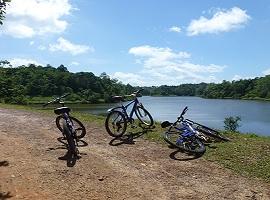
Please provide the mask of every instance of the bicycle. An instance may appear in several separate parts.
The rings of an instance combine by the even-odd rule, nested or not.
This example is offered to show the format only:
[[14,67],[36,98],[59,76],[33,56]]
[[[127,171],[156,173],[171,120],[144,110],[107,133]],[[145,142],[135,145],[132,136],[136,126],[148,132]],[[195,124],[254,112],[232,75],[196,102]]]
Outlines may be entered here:
[[54,111],[55,114],[59,116],[56,117],[56,124],[57,128],[61,131],[68,144],[68,148],[69,152],[75,155],[79,154],[78,153],[78,149],[77,148],[78,144],[78,140],[82,138],[86,135],[86,130],[84,126],[79,120],[74,117],[70,116],[71,109],[70,108],[65,106],[63,101],[60,100],[71,94],[66,94],[64,95],[56,98],[44,104],[43,103],[43,107],[47,106],[50,104],[60,104],[61,106],[62,107],[55,108]]
[[164,128],[169,127],[167,131],[164,133],[163,137],[165,141],[171,145],[180,149],[191,153],[200,154],[204,153],[206,151],[206,147],[202,141],[203,139],[197,130],[194,129],[190,123],[183,118],[184,115],[188,109],[186,106],[180,115],[174,123],[170,123],[169,121],[165,121],[161,123],[161,127]]
[[[188,129],[193,132],[200,141],[208,142],[212,139],[226,141],[230,141],[230,139],[226,137],[219,132],[206,126],[193,121],[189,119],[184,119],[184,116],[188,109],[188,107],[185,107],[180,116],[175,123],[171,123],[167,121],[165,121],[161,123],[161,127],[164,128],[170,126],[169,130],[164,134],[164,140],[170,144],[179,148],[186,150],[178,145],[176,143],[177,138],[174,138],[176,133],[172,132],[171,129],[175,128],[177,133],[178,130],[178,134],[181,134],[181,130],[183,133],[183,130]],[[182,122],[182,128],[178,128],[179,124],[181,125]]]
[[[108,110],[108,114],[105,122],[106,132],[113,137],[121,137],[125,132],[127,128],[127,123],[130,123],[133,127],[134,121],[135,121],[133,117],[134,113],[138,119],[141,123],[148,127],[151,127],[154,123],[153,119],[150,113],[144,108],[143,104],[139,102],[138,97],[139,97],[143,96],[139,93],[144,89],[141,89],[129,95],[119,96],[113,96],[112,99],[118,101],[122,102],[121,106],[115,107]],[[133,97],[134,99],[126,105],[123,105],[123,103],[127,97]],[[129,114],[128,114],[127,110],[129,106],[133,105],[133,106]]]

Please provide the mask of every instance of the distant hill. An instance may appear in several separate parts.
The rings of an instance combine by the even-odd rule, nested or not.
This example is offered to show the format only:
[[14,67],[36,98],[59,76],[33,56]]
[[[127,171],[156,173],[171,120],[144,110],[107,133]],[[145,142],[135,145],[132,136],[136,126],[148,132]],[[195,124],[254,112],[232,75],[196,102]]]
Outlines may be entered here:
[[270,75],[263,77],[252,79],[243,80],[228,82],[230,81],[224,81],[219,84],[211,83],[189,84],[183,84],[176,86],[167,86],[167,85],[147,87],[134,87],[128,84],[126,85],[115,79],[110,78],[104,71],[99,77],[90,72],[83,72],[75,73],[69,72],[65,66],[61,65],[56,68],[49,65],[45,66],[38,66],[34,64],[30,64],[29,66],[21,66],[14,68],[10,67],[8,61],[0,61],[0,102],[11,103],[25,104],[29,102],[39,100],[41,101],[54,95],[59,96],[65,93],[71,93],[67,100],[71,101],[75,101],[83,103],[88,103],[111,102],[111,95],[118,95],[129,94],[140,88],[144,88],[143,95],[158,96],[200,96],[206,98],[222,98],[245,99],[270,99]]

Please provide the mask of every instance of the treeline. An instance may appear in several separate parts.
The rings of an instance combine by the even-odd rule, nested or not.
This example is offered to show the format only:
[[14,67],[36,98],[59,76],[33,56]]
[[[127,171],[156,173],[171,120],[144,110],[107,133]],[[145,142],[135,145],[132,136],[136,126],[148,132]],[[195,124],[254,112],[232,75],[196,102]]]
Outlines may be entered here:
[[[38,66],[34,64],[12,68],[8,61],[0,61],[0,102],[9,103],[25,104],[40,99],[40,102],[50,98],[53,96],[59,96],[68,93],[72,93],[66,100],[75,101],[82,103],[88,103],[111,102],[111,96],[129,94],[140,88],[138,87],[134,87],[128,84],[126,85],[115,79],[110,78],[106,73],[102,73],[99,77],[90,72],[85,72],[73,73],[69,72],[65,66],[61,65],[56,68],[49,65],[45,66]],[[190,84],[182,84],[178,86],[165,86],[167,85],[148,87],[144,87],[143,95],[156,96],[198,96],[206,98],[222,98],[245,99],[270,99],[270,75],[259,78],[235,81],[224,81],[219,84],[210,83]]]
[[31,64],[28,66],[22,66],[14,68],[8,67],[2,67],[10,64],[6,61],[0,61],[0,102],[10,103],[25,104],[34,99],[39,99],[33,97],[46,97],[59,96],[68,93],[72,94],[66,99],[69,101],[75,101],[83,103],[87,103],[110,102],[112,95],[119,95],[133,92],[135,89],[130,85],[125,85],[115,79],[111,79],[106,73],[103,73],[99,76],[95,76],[93,73],[89,72],[72,73],[68,71],[66,67],[62,65],[56,68],[49,65],[44,67]]
[[219,84],[210,83],[208,84],[204,83],[196,84],[184,84],[177,86],[167,86],[165,85],[157,87],[145,87],[144,95],[157,95],[166,96],[170,95],[181,96],[198,96],[206,98],[218,98],[222,99],[226,98],[239,99],[270,99],[270,75],[266,75],[268,76],[258,78],[241,80],[235,81],[229,82],[231,81],[224,81]]

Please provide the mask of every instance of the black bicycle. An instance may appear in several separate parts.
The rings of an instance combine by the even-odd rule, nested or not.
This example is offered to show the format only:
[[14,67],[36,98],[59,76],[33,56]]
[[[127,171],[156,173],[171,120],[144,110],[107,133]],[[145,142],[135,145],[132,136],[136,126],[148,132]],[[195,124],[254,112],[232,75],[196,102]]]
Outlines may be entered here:
[[56,124],[57,128],[61,131],[68,144],[68,149],[71,154],[76,155],[78,154],[78,150],[77,148],[78,144],[78,140],[82,138],[86,135],[86,130],[84,126],[79,120],[74,117],[70,116],[71,109],[70,108],[65,106],[63,101],[60,100],[62,99],[69,95],[70,94],[66,94],[64,95],[56,98],[51,101],[50,101],[43,105],[43,107],[47,106],[50,104],[59,104],[62,106],[55,109],[54,108],[54,113],[58,115],[56,118]]
[[[133,119],[134,112],[140,123],[147,127],[151,127],[154,123],[153,119],[150,113],[144,108],[143,104],[139,102],[138,97],[139,97],[143,96],[139,93],[144,89],[141,89],[129,95],[119,96],[115,96],[111,98],[116,101],[124,102],[126,98],[131,97],[135,98],[134,99],[126,105],[123,105],[109,109],[105,124],[106,129],[109,134],[110,135],[114,137],[118,137],[122,136],[125,132],[127,128],[127,123],[129,123],[133,125],[135,120]],[[128,114],[127,110],[130,105],[132,105],[133,103],[133,106],[129,114]]]
[[161,123],[161,127],[164,128],[169,127],[167,131],[164,133],[163,137],[165,141],[171,145],[180,149],[191,153],[200,154],[204,153],[206,150],[206,148],[202,140],[204,139],[199,133],[196,129],[194,129],[190,123],[183,118],[183,117],[187,110],[187,106],[185,108],[177,119],[174,123],[170,123],[169,121],[165,121]]

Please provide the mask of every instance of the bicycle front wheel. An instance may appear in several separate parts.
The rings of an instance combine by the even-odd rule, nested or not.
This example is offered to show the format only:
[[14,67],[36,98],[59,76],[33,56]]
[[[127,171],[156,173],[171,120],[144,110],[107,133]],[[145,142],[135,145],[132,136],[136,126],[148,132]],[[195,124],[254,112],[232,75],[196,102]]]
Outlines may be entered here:
[[123,113],[119,111],[115,110],[111,112],[107,115],[107,117],[105,123],[106,130],[110,136],[111,135],[113,137],[118,137],[122,136],[125,132],[127,127],[127,122],[125,117]]
[[135,110],[135,113],[138,119],[145,125],[149,127],[153,125],[154,123],[153,119],[151,115],[144,107],[138,106],[137,107]]
[[171,145],[180,149],[184,151],[197,154],[201,154],[205,152],[206,150],[205,146],[200,140],[195,137],[186,138],[181,135],[181,133],[175,131],[169,132],[171,131],[168,131],[164,133],[164,140]]
[[63,124],[63,135],[66,137],[68,145],[68,151],[72,154],[77,155],[77,150],[75,142],[75,140],[72,135],[72,134],[67,125],[65,121]]
[[[86,129],[82,123],[83,122],[80,122],[77,118],[70,116],[69,117],[69,118],[73,124],[74,129],[76,133],[76,137],[79,139],[83,138],[86,134]],[[62,132],[63,130],[63,124],[65,120],[63,117],[64,116],[59,115],[58,117],[57,115],[56,121],[56,125],[58,129]]]

